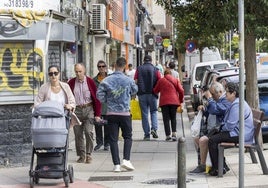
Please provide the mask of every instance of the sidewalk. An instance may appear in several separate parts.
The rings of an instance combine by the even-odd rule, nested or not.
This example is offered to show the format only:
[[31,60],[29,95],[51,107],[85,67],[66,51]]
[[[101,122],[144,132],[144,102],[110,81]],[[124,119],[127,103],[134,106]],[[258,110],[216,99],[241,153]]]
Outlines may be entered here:
[[[75,152],[73,130],[70,131],[69,164],[73,165],[74,169],[74,183],[68,185],[72,188],[94,187],[99,188],[103,187],[118,188],[166,187],[177,187],[176,181],[177,175],[177,142],[166,142],[165,137],[161,112],[158,115],[159,122],[158,139],[151,139],[151,141],[143,141],[143,133],[141,121],[133,121],[133,144],[131,157],[131,161],[135,168],[135,171],[116,173],[112,172],[113,166],[110,152],[102,150],[93,153],[93,160],[91,164],[82,164],[76,163],[77,156]],[[228,149],[225,153],[227,162],[231,170],[225,174],[223,178],[212,177],[205,174],[196,175],[186,174],[187,188],[223,188],[227,187],[232,188],[238,187],[238,166],[239,162],[238,155],[238,149]],[[29,187],[29,166],[17,168],[0,168],[0,188],[24,188]],[[262,174],[261,168],[259,164],[252,164],[249,154],[245,152],[245,168],[244,187],[268,187],[267,176]],[[188,116],[185,109],[183,115],[184,125],[186,137],[186,173],[196,167],[197,163],[197,155],[194,148],[193,140],[190,134],[190,125]],[[40,184],[34,186],[40,188],[48,187],[52,188],[59,187],[65,187],[62,179],[55,180],[51,179],[40,179]],[[180,115],[178,113],[178,137],[182,137],[182,129]],[[264,150],[266,161],[268,161],[268,150]],[[122,157],[122,141],[120,141],[120,157]],[[263,146],[268,148],[268,144]]]

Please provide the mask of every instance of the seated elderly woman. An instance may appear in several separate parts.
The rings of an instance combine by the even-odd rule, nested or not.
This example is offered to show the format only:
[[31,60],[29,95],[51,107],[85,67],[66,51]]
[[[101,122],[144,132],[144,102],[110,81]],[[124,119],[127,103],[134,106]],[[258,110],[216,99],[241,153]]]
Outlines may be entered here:
[[[213,176],[218,176],[218,143],[225,142],[238,143],[239,141],[239,88],[237,84],[230,82],[226,84],[226,96],[227,100],[231,102],[231,105],[225,114],[224,121],[223,125],[221,127],[219,132],[209,138],[208,146],[209,148],[209,153],[211,158],[212,166],[211,171],[210,169],[209,174]],[[244,102],[244,137],[245,143],[249,143],[249,144],[253,143],[254,133],[253,117],[251,109],[245,100]],[[225,174],[229,169],[226,165],[223,172]]]

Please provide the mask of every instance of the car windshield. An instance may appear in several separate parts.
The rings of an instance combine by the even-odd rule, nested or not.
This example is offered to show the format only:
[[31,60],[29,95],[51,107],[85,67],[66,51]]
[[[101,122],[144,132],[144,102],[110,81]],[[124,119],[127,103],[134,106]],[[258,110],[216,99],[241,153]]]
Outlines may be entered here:
[[215,64],[214,67],[214,69],[219,70],[220,69],[224,69],[228,68],[228,64]]

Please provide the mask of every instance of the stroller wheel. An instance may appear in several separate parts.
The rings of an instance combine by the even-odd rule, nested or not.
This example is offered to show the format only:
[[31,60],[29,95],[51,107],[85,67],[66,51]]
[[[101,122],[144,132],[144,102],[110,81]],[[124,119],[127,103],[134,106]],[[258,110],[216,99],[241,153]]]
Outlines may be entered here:
[[33,188],[34,186],[34,177],[30,177],[29,181],[30,183],[30,188]]
[[73,166],[72,165],[68,165],[68,170],[70,181],[70,183],[73,183],[74,181],[74,173]]
[[69,176],[68,172],[64,172],[63,174],[64,184],[65,182],[65,187],[69,187]]

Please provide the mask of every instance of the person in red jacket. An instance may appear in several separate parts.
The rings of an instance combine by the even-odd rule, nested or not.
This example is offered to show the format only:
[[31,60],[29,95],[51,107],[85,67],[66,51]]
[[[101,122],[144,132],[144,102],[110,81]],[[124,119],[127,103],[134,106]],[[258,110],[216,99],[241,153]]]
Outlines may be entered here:
[[[180,106],[182,102],[183,104],[184,94],[184,90],[179,80],[175,78],[171,75],[171,70],[167,68],[164,72],[164,77],[159,80],[153,90],[155,94],[161,93],[160,94],[159,107],[160,105],[161,109],[166,137],[166,141],[171,141],[169,140],[175,141],[177,140],[176,129],[176,115],[178,106]],[[170,127],[170,122],[171,124],[171,130]],[[172,129],[172,135],[171,133],[170,129],[171,131]]]
[[[93,123],[92,119],[98,122],[102,119],[100,118],[101,114],[101,102],[97,99],[96,94],[97,88],[93,79],[85,75],[85,66],[81,63],[77,63],[74,67],[74,72],[75,70],[76,77],[68,81],[68,83],[74,95],[76,103],[76,108],[75,113],[76,115],[82,123],[79,127],[79,125],[73,127],[74,131],[75,139],[76,152],[79,157],[77,161],[79,163],[90,163],[92,159],[91,154],[93,150],[94,141],[93,132]],[[86,143],[85,145],[84,136],[85,135]]]

